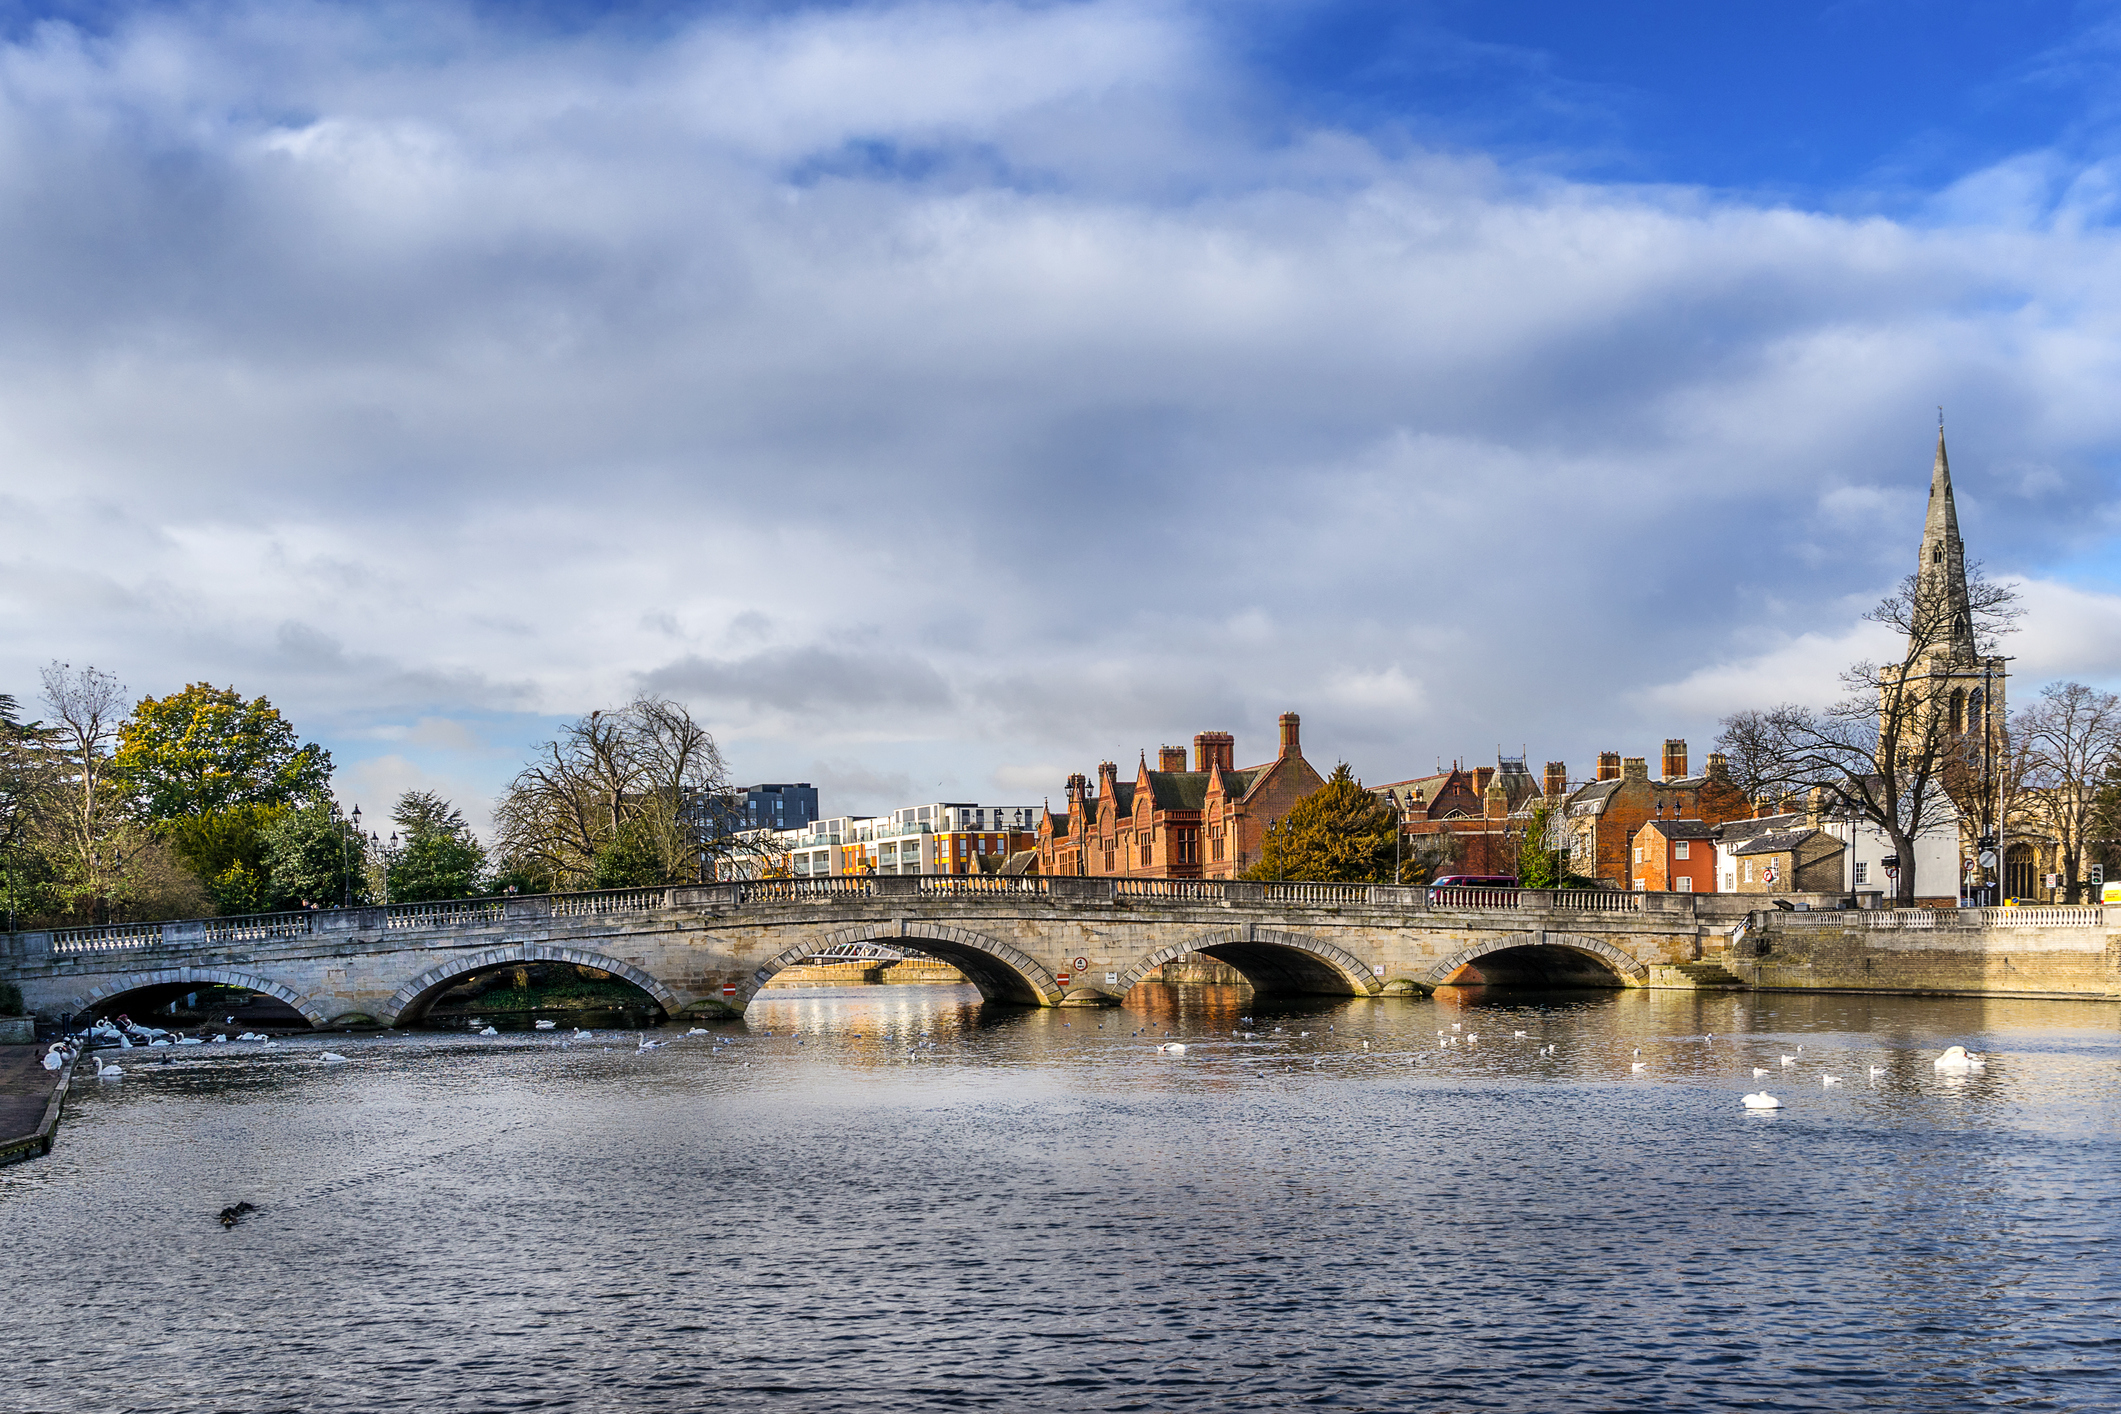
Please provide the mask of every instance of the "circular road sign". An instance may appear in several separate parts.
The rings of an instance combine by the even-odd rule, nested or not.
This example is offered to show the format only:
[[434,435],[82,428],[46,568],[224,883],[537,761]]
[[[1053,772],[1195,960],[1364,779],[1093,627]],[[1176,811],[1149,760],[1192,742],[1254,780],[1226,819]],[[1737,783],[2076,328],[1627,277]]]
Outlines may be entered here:
[[1084,957],[1077,957],[1072,960],[1075,970],[1083,970],[1088,968],[1088,960]]

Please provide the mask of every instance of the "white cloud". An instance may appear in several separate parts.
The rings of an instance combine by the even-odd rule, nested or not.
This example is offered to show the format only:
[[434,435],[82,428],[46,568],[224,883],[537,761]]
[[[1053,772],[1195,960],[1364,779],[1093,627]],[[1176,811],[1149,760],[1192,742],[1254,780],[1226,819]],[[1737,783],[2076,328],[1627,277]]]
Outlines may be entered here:
[[1861,605],[1911,565],[1928,468],[1928,409],[1947,402],[1971,550],[2030,579],[2022,672],[2108,672],[2121,659],[2104,590],[2064,583],[2058,563],[2097,564],[2121,421],[2121,244],[2094,220],[2038,216],[2040,182],[2096,209],[2098,175],[2041,156],[1964,184],[1916,224],[1784,210],[1705,192],[1596,188],[1323,130],[1260,137],[1266,96],[1181,7],[1096,3],[876,6],[702,21],[650,39],[513,32],[467,8],[232,7],[121,19],[103,36],[52,23],[0,50],[0,436],[12,543],[0,550],[0,669],[19,683],[46,657],[101,662],[144,691],[205,677],[269,693],[375,794],[415,769],[483,802],[507,776],[506,733],[415,726],[364,763],[379,726],[562,718],[649,688],[683,696],[723,735],[741,777],[819,780],[835,812],[952,792],[1058,793],[1067,771],[1225,728],[1247,762],[1271,756],[1276,713],[1303,711],[1307,748],[1378,780],[1522,741],[1539,760],[1709,731],[1729,709],[1828,690]]

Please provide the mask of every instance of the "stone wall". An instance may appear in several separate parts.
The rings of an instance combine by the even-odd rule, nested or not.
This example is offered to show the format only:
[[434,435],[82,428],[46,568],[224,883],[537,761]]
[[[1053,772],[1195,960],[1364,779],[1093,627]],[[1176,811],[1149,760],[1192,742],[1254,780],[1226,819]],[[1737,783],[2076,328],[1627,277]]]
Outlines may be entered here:
[[1748,985],[1775,990],[1819,990],[2121,999],[2121,934],[2104,928],[2019,927],[1900,929],[1814,920],[1769,920],[1743,936],[1724,965]]

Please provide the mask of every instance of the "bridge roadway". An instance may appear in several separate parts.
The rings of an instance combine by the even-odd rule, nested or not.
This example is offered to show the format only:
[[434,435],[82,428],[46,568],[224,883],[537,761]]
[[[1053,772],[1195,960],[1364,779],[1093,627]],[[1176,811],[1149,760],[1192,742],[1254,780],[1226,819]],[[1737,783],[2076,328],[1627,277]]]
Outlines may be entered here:
[[514,963],[557,962],[603,969],[644,990],[672,1017],[740,1011],[777,971],[831,948],[875,942],[935,956],[962,970],[988,1001],[1035,1006],[1113,1004],[1164,962],[1197,951],[1232,965],[1262,994],[1388,995],[1426,991],[1455,980],[1557,986],[1691,986],[1678,967],[1700,957],[1703,935],[1720,932],[1693,895],[1454,889],[1435,899],[1423,888],[1109,879],[915,876],[752,882],[371,907],[4,935],[0,979],[17,981],[37,1014],[148,1009],[205,983],[246,987],[284,1000],[316,1026],[416,1023],[437,996],[470,973]]

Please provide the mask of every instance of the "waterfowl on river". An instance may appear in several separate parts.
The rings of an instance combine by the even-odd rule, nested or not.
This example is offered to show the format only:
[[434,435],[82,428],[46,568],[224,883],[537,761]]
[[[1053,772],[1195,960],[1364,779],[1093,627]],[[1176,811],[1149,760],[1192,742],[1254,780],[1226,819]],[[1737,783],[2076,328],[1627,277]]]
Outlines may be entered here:
[[1748,1109],[1760,1110],[1782,1108],[1782,1102],[1777,1098],[1765,1092],[1746,1094],[1743,1098],[1743,1106]]
[[118,1079],[123,1077],[124,1073],[123,1068],[115,1064],[106,1065],[100,1058],[94,1058],[96,1065],[96,1074],[99,1079]]
[[1951,1071],[1975,1070],[1984,1068],[1985,1060],[1983,1056],[1968,1052],[1964,1047],[1956,1045],[1948,1049],[1934,1060],[1933,1067],[1938,1070]]

